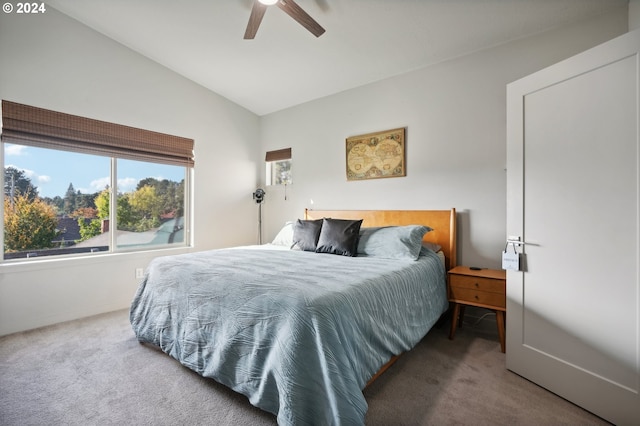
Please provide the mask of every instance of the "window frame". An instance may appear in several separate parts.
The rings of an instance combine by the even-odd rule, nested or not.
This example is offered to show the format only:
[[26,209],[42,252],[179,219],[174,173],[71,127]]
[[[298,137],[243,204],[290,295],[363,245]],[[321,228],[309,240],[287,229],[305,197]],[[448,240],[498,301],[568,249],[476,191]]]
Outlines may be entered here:
[[[30,263],[42,260],[64,259],[126,253],[135,253],[160,250],[186,248],[192,246],[191,218],[193,206],[191,200],[191,185],[193,169],[184,167],[184,213],[182,217],[184,228],[184,240],[177,243],[164,243],[149,245],[127,246],[119,246],[117,240],[118,236],[116,232],[118,228],[117,203],[118,176],[117,169],[118,157],[104,157],[109,159],[109,171],[110,175],[109,184],[109,229],[108,250],[89,251],[78,253],[54,254],[42,256],[25,256],[10,258],[5,258],[4,233],[4,208],[0,212],[0,218],[3,224],[0,228],[0,247],[2,251],[0,262],[5,264],[25,262]],[[6,142],[1,142],[0,159],[4,168],[5,164],[4,149]],[[4,187],[4,172],[0,180]]]
[[[124,253],[139,252],[188,247],[192,247],[191,234],[191,213],[192,207],[190,199],[191,188],[190,183],[193,168],[185,168],[184,185],[184,198],[183,202],[185,207],[183,218],[184,228],[184,241],[180,244],[157,244],[150,246],[134,246],[128,247],[118,246],[117,241],[117,232],[110,232],[109,238],[110,242],[108,253]],[[110,199],[110,230],[118,231],[117,210],[117,163],[118,157],[111,157],[111,179],[109,191]]]
[[[292,149],[290,148],[281,149],[272,151],[267,151],[265,157],[265,184],[268,186],[286,186],[292,184]],[[289,166],[289,177],[287,182],[281,183],[274,183],[275,179],[275,172],[274,168],[277,163],[281,163],[283,162],[288,162]]]
[[[109,211],[109,248],[105,251],[92,251],[77,253],[5,259],[5,250],[4,207],[0,213],[0,246],[2,255],[0,263],[30,263],[40,260],[66,259],[92,256],[186,248],[193,246],[191,227],[193,210],[192,197],[192,181],[195,162],[193,156],[193,140],[72,115],[2,100],[2,133],[0,137],[0,161],[3,166],[3,173],[0,181],[4,189],[5,144],[13,144],[100,156],[109,158],[110,164]],[[184,167],[184,184],[183,241],[179,243],[170,243],[119,247],[117,241],[117,200],[118,178],[117,163],[119,159]]]

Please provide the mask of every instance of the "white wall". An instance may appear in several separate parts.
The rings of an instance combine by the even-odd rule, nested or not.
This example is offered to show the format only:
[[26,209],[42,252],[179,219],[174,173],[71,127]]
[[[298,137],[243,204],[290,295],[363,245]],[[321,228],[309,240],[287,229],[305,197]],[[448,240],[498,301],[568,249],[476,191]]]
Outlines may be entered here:
[[628,6],[629,16],[628,20],[629,24],[629,31],[634,30],[640,28],[640,0],[629,0],[629,8]]
[[[195,250],[234,245],[255,243],[257,228],[255,224],[255,205],[250,197],[258,182],[257,143],[259,132],[259,117],[213,93],[148,60],[47,6],[47,13],[40,15],[0,14],[0,98],[7,100],[195,139],[196,166],[194,180]],[[39,261],[26,264],[0,264],[0,335],[129,306],[137,285],[134,271],[136,267],[145,267],[155,253],[102,255],[89,258]],[[171,253],[187,251],[183,249],[166,252]]]
[[[300,217],[313,198],[315,208],[390,209],[441,209],[456,207],[459,212],[459,263],[496,267],[504,244],[505,200],[505,84],[627,31],[628,21],[626,10],[556,31],[503,45],[309,103],[260,118],[122,46],[48,7],[45,15],[0,14],[0,98],[195,139],[196,155],[194,198],[195,250],[256,242],[256,207],[250,196],[263,177],[264,151],[292,146],[295,183],[289,187],[286,202],[282,188],[267,188],[264,240],[272,238],[285,220]],[[127,307],[137,286],[133,269],[146,266],[154,253],[142,253],[0,265],[0,335]],[[345,137],[403,126],[407,127],[407,177],[346,183],[344,143]]]
[[[459,213],[458,263],[499,268],[501,252],[505,244],[506,196],[506,126],[506,84],[626,32],[628,23],[626,7],[614,13],[554,31],[515,41],[362,87],[344,92],[263,117],[261,129],[262,151],[292,146],[293,184],[287,188],[287,201],[282,188],[268,187],[265,205],[265,241],[271,240],[285,221],[301,217],[306,206],[321,209],[446,209],[455,207]],[[406,127],[407,177],[346,182],[345,137],[397,127]]]

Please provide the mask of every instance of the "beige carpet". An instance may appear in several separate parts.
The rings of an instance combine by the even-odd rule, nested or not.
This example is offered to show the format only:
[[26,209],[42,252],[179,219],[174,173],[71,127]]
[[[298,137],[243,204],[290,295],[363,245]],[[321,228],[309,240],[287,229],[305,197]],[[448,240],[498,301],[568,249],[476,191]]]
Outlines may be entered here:
[[[275,417],[250,405],[246,398],[209,379],[204,379],[152,347],[137,343],[128,321],[128,310],[111,313],[0,338],[0,425],[276,425]],[[607,423],[505,369],[505,356],[501,353],[491,317],[478,323],[468,314],[464,326],[453,341],[447,340],[448,324],[433,329],[415,349],[405,355],[364,392],[370,408],[366,420],[367,425],[596,425]]]

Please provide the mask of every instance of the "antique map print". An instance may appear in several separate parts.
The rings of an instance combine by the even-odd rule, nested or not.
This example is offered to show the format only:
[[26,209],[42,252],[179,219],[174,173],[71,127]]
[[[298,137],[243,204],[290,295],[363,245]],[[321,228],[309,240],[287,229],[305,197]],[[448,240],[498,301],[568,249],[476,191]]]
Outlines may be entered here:
[[351,137],[346,139],[346,164],[347,180],[356,180],[391,177],[405,176],[405,128],[400,128],[386,131]]

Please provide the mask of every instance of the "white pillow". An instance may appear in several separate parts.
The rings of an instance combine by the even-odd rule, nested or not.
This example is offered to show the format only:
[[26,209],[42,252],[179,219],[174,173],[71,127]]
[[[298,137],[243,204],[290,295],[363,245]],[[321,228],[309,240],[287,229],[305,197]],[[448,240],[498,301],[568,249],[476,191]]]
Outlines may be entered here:
[[272,242],[273,245],[284,246],[290,248],[293,244],[293,222],[288,221],[278,233]]

